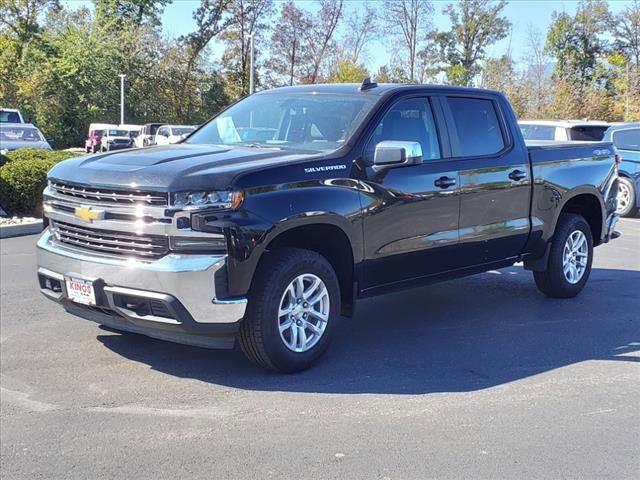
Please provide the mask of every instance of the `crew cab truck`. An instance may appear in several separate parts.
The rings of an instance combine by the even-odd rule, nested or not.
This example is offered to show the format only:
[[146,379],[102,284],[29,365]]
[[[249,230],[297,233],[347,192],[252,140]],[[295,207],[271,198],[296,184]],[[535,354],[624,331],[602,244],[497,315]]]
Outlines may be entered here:
[[339,318],[351,316],[357,299],[395,290],[505,267],[520,261],[532,272],[537,286],[546,296],[568,298],[579,294],[590,275],[594,247],[615,238],[617,178],[614,149],[610,143],[573,143],[539,142],[526,146],[505,96],[493,91],[442,86],[380,85],[365,80],[362,85],[313,85],[282,88],[253,94],[225,110],[179,144],[78,157],[58,164],[50,171],[43,206],[50,223],[38,242],[38,281],[43,294],[61,304],[69,313],[113,328],[186,344],[216,348],[231,348],[237,338],[247,357],[261,367],[287,372],[305,369],[325,351]]

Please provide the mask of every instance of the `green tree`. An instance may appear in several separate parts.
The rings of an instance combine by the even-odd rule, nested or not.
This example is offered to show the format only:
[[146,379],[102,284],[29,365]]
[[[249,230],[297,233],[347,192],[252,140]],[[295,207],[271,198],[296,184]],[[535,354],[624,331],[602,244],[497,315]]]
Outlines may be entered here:
[[443,11],[449,17],[452,27],[450,31],[436,31],[428,34],[429,42],[423,55],[437,61],[438,69],[445,72],[449,83],[460,85],[471,85],[481,69],[481,63],[485,57],[487,48],[508,35],[511,24],[502,13],[507,2],[503,0],[496,2],[488,0],[463,0],[456,4],[448,4]]
[[338,61],[337,67],[329,76],[328,81],[334,83],[361,83],[363,79],[369,76],[366,66],[363,64],[359,64],[348,58],[344,58]]
[[[260,52],[268,26],[265,21],[273,13],[273,0],[233,0],[229,8],[233,21],[225,31],[220,34],[220,39],[225,43],[226,47],[222,57],[222,64],[227,84],[227,89],[231,97],[236,98],[244,97],[249,94],[250,70],[250,39],[253,35],[255,51]],[[256,70],[258,70],[256,57]],[[256,75],[256,84],[258,79]]]
[[295,5],[291,0],[282,5],[279,16],[274,27],[271,39],[271,54],[267,62],[267,66],[271,85],[293,85],[295,79],[301,74],[301,67],[308,60],[304,57],[308,54],[305,43],[305,33],[311,26],[311,22],[306,13]]
[[613,82],[614,72],[606,60],[611,50],[607,42],[607,36],[612,29],[611,16],[607,2],[603,0],[584,0],[579,3],[575,16],[562,12],[554,12],[551,25],[547,33],[546,51],[555,61],[553,72],[554,87],[552,113],[557,118],[595,118],[605,120],[612,120],[616,118],[614,103],[615,88]]
[[321,66],[326,59],[330,50],[335,50],[335,46],[333,42],[333,37],[343,12],[343,0],[319,0],[320,9],[317,15],[310,20],[309,27],[304,31],[306,38],[304,44],[306,51],[303,57],[308,61],[306,67],[306,83],[316,84],[320,78]]
[[416,66],[422,40],[426,37],[429,30],[433,11],[432,3],[428,0],[385,0],[380,11],[381,21],[386,25],[389,36],[395,39],[397,49],[402,56],[406,56],[407,77],[412,82],[416,82]]
[[160,18],[164,7],[169,4],[173,0],[93,0],[95,5],[96,19],[100,26],[120,30],[132,25],[139,26],[145,24],[149,24],[153,26],[159,26],[161,22]]

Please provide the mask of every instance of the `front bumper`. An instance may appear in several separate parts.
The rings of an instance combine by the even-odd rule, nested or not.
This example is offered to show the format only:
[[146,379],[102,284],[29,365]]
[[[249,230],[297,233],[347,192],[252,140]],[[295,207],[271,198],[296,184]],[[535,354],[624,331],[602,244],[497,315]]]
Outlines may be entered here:
[[[45,230],[37,244],[38,278],[41,291],[45,296],[61,304],[72,314],[121,330],[126,330],[180,343],[216,348],[232,348],[235,334],[245,311],[246,298],[220,299],[216,297],[215,278],[225,274],[226,257],[222,255],[182,255],[170,254],[154,261],[142,261],[101,256],[85,253],[56,244],[50,232]],[[97,306],[86,306],[75,304],[68,299],[65,280],[68,276],[93,281]]]

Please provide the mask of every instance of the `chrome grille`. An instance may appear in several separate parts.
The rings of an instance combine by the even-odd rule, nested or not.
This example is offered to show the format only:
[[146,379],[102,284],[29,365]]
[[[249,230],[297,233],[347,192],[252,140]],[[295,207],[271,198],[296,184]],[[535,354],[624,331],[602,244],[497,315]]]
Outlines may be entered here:
[[134,204],[160,205],[164,206],[168,205],[168,194],[160,192],[149,192],[129,191],[90,187],[65,183],[57,181],[50,181],[50,188],[58,194],[74,198],[92,200],[98,202],[129,205]]
[[99,252],[107,255],[153,259],[161,257],[167,254],[169,249],[168,237],[160,235],[137,235],[128,233],[97,229],[65,223],[58,221],[51,221],[51,225],[55,239],[60,242],[74,247],[78,249]]

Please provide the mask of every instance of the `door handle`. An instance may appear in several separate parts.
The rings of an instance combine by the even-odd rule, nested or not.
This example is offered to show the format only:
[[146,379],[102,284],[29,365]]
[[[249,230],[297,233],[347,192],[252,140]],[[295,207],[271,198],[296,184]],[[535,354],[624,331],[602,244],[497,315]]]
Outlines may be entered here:
[[434,185],[440,188],[445,189],[456,184],[456,179],[444,176],[442,176],[434,181]]
[[518,181],[523,179],[527,177],[527,176],[526,172],[517,169],[509,173],[508,177],[512,180],[514,181]]

